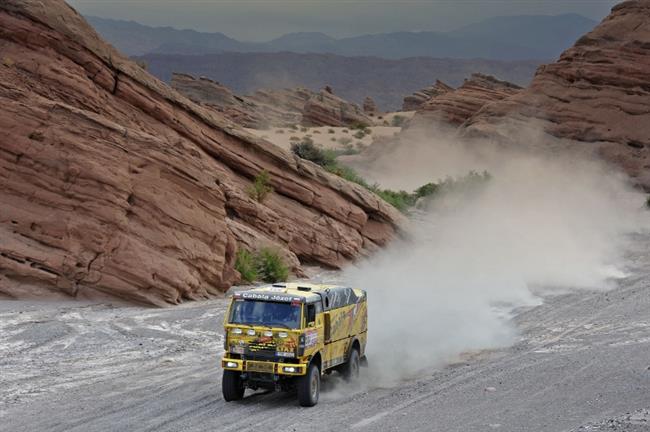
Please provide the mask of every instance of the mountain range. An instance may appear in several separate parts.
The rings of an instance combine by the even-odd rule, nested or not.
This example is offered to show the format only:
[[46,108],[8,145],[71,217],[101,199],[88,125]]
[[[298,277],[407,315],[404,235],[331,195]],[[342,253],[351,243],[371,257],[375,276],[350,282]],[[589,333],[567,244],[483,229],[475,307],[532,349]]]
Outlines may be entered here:
[[249,94],[259,89],[274,89],[302,87],[317,91],[327,85],[332,86],[336,95],[360,105],[366,96],[372,96],[381,111],[395,110],[402,106],[404,96],[431,84],[439,79],[453,86],[458,86],[475,72],[491,75],[524,86],[529,83],[539,65],[538,60],[514,61],[455,59],[439,59],[428,57],[414,57],[396,60],[384,59],[376,57],[350,57],[328,54],[305,54],[283,52],[279,53],[232,53],[197,55],[163,54],[149,54],[138,58],[147,68],[149,72],[166,82],[170,82],[173,72],[181,72],[198,77],[202,76],[219,82],[240,94]]
[[424,56],[429,57],[469,59],[480,58],[501,60],[554,59],[565,49],[570,46],[583,34],[592,28],[597,22],[576,14],[557,15],[528,15],[495,17],[448,32],[421,31],[372,34],[343,38],[334,38],[322,33],[290,33],[267,42],[244,42],[229,37],[222,33],[206,33],[193,30],[180,30],[170,27],[150,27],[131,21],[122,21],[89,16],[88,20],[100,34],[121,51],[130,56],[153,53],[162,54],[217,54],[227,52],[271,52],[324,53],[348,56],[372,56],[393,59]]

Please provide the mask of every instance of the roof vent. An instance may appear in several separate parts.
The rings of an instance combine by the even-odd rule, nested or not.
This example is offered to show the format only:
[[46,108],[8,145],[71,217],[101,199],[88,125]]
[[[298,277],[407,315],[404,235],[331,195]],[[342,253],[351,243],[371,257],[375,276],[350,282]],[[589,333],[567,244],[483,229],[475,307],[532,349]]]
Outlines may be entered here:
[[311,291],[311,288],[309,287],[299,286],[296,288],[300,291]]

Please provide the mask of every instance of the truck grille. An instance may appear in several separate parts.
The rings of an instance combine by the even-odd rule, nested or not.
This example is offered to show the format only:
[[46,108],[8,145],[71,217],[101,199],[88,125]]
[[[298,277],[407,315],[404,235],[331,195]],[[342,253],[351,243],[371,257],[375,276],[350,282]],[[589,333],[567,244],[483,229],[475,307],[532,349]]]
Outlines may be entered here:
[[254,372],[269,373],[274,373],[274,364],[271,362],[266,362],[246,361],[246,371]]

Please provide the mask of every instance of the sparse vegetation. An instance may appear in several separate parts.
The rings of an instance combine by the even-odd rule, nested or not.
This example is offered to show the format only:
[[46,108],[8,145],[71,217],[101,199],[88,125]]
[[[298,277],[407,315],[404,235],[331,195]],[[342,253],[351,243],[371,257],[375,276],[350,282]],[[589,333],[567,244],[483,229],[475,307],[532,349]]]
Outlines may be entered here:
[[136,60],[135,63],[142,69],[146,71],[148,68],[148,64],[143,60]]
[[288,139],[291,141],[299,141],[301,140],[300,137],[296,136],[292,136]]
[[335,130],[330,128],[329,130],[328,128],[328,133],[330,134],[334,134],[335,132]]
[[252,253],[244,249],[240,249],[237,254],[235,268],[240,274],[243,282],[251,283],[260,280],[270,283],[275,282],[286,281],[289,275],[289,269],[278,252],[269,248],[264,248],[256,253]]
[[312,133],[315,134],[320,134],[322,133],[318,130],[313,130]]
[[406,117],[399,115],[394,115],[391,121],[391,125],[394,127],[402,127],[406,121]]
[[351,143],[352,141],[352,139],[347,137],[342,137],[337,141],[343,146],[345,146]]
[[289,275],[289,269],[280,255],[277,251],[267,248],[263,248],[256,257],[258,274],[261,280],[269,283],[286,281]]
[[299,128],[295,125],[292,125],[288,126],[288,128],[294,131],[297,131],[298,129]]
[[307,132],[308,130],[308,128],[306,127],[301,127],[300,130],[302,132]]
[[335,142],[338,140],[334,137],[333,136],[330,140],[330,141]]
[[276,134],[283,134],[286,132],[282,129],[278,129],[277,131],[276,129]]
[[343,128],[342,133],[347,133],[350,131],[348,129],[344,129]]
[[235,268],[240,274],[243,281],[250,283],[256,281],[258,278],[258,274],[256,260],[254,255],[248,251],[244,249],[240,249],[237,253],[236,257]]
[[365,130],[359,130],[352,136],[357,139],[363,139],[366,135]]
[[267,170],[263,170],[256,176],[252,185],[247,190],[249,197],[259,202],[263,202],[266,197],[274,190],[270,185],[270,176]]
[[340,164],[336,161],[336,157],[343,154],[355,154],[359,152],[349,144],[339,151],[325,150],[316,146],[311,140],[292,144],[292,152],[301,158],[309,160],[321,166],[328,171],[349,181],[356,183],[373,192],[400,211],[405,212],[416,205],[421,198],[429,197],[455,190],[473,188],[488,181],[491,177],[486,171],[481,174],[471,171],[466,177],[455,178],[449,177],[436,183],[429,183],[422,186],[410,193],[405,191],[396,191],[380,188],[378,184],[371,185],[351,168]]

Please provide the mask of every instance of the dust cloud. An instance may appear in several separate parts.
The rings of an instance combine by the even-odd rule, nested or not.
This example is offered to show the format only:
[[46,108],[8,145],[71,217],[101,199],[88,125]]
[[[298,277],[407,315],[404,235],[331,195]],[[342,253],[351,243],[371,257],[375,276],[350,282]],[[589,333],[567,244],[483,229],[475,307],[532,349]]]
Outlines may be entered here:
[[[616,279],[625,275],[624,254],[630,235],[646,228],[647,212],[643,210],[644,196],[631,188],[624,177],[587,155],[568,151],[540,153],[513,149],[490,142],[469,142],[440,130],[408,134],[408,139],[365,167],[383,186],[411,190],[432,180],[486,170],[492,175],[491,180],[477,188],[434,198],[427,210],[415,214],[404,238],[370,259],[346,270],[343,279],[350,284],[367,289],[369,297],[369,334],[368,351],[370,380],[381,386],[457,359],[462,353],[508,345],[516,342],[519,335],[509,319],[512,308],[540,304],[542,290],[609,289]],[[519,139],[527,141],[547,139],[533,131],[519,132]]]

